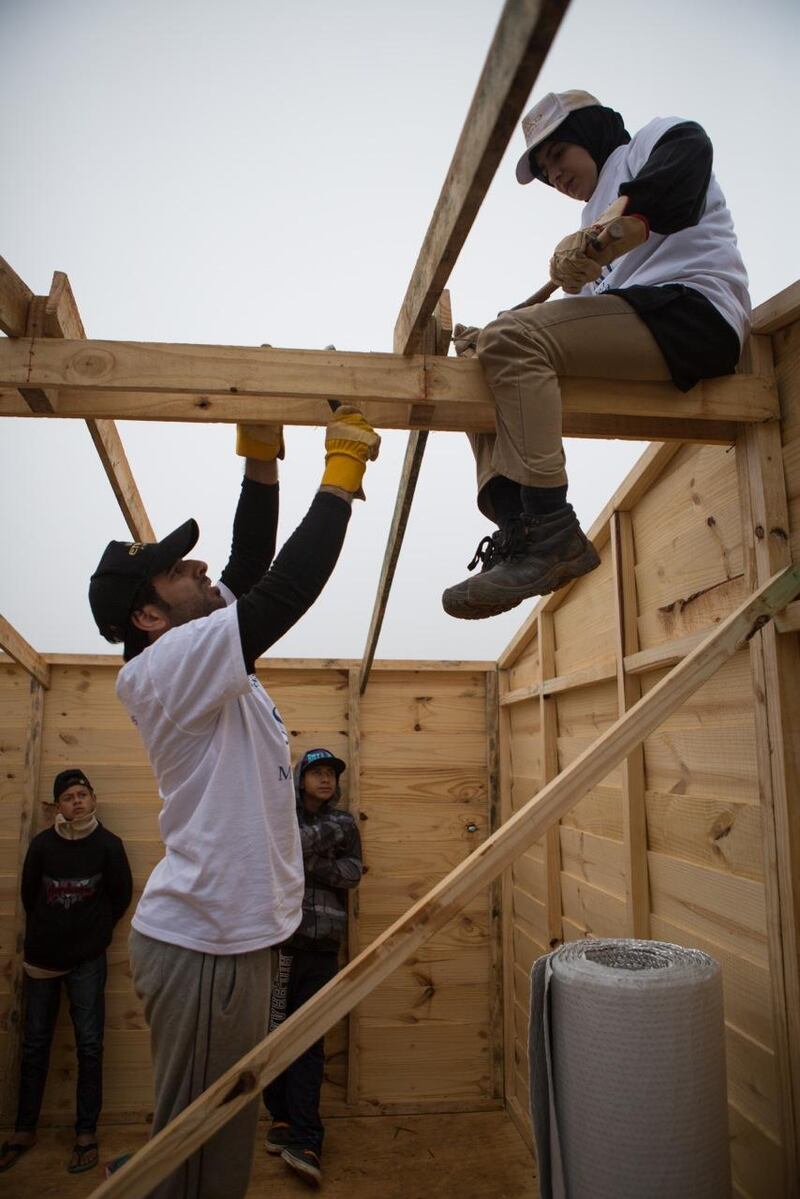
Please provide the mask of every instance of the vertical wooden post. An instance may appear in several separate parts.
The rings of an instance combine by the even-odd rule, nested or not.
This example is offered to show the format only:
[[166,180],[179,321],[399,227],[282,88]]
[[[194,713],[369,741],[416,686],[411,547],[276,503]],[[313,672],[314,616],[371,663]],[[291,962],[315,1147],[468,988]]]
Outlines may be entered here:
[[23,864],[36,823],[36,808],[39,787],[45,688],[34,678],[30,678],[30,720],[25,757],[25,775],[22,790],[16,877],[17,881],[14,911],[14,939],[11,963],[9,1031],[5,1081],[2,1109],[4,1120],[11,1121],[15,1116],[18,1089],[22,1033],[23,973],[23,954],[25,915],[20,896],[20,883]]
[[[750,640],[763,845],[769,957],[786,1190],[800,1177],[800,944],[797,931],[800,918],[800,760],[800,641],[795,633],[778,635],[772,622]],[[791,561],[788,514],[779,421],[750,425],[737,439],[737,463],[742,503],[746,586],[750,587]],[[768,366],[765,338],[753,339],[762,366]]]
[[[645,793],[644,748],[640,742],[622,763],[622,805],[628,934],[633,938],[649,938],[649,893]],[[629,511],[615,511],[611,520],[611,533],[616,617],[615,626],[615,647],[618,703],[618,716],[623,716],[641,697],[640,676],[625,674],[624,656],[638,652],[639,647],[636,617],[637,611],[634,567],[635,562],[632,519]]]
[[[500,877],[491,883],[488,896],[490,964],[489,1006],[491,1093],[493,1098],[501,1099],[503,1095],[504,997],[503,977],[504,967],[502,914],[503,910],[503,883]],[[498,674],[496,669],[485,672],[486,753],[488,822],[491,835],[501,824],[499,777],[499,725]]]
[[[349,777],[348,794],[348,810],[360,827],[360,693],[359,668],[351,667],[348,671],[348,773]],[[349,1105],[358,1104],[360,1089],[360,1069],[359,1012],[357,1006],[348,1013],[348,1041],[346,1099]],[[357,888],[348,894],[348,960],[355,958],[360,951],[359,922],[359,893]]]
[[[514,972],[513,923],[513,882],[512,867],[508,867],[501,874],[502,936],[503,1054],[503,1076],[506,1107],[510,1096],[514,1095]],[[508,690],[508,673],[504,670],[499,674],[498,687],[499,809],[500,825],[504,824],[512,815],[511,711],[509,706],[500,705],[499,700]]]
[[[563,941],[562,916],[560,825],[555,824],[545,834],[546,915],[550,949],[556,948]],[[554,696],[540,694],[539,699],[542,764],[542,785],[546,785],[559,774],[557,738],[557,702]],[[545,611],[538,614],[539,670],[539,683],[543,684],[546,680],[555,676],[555,641],[553,617],[551,612]]]

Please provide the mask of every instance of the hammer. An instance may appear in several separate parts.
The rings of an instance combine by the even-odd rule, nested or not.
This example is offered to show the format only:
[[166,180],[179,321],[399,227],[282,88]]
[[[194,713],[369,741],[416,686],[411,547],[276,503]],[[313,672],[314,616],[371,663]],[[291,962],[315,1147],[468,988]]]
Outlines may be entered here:
[[[614,221],[602,231],[598,237],[590,239],[587,246],[587,257],[596,258],[614,242],[624,238],[624,227],[620,221]],[[514,311],[545,302],[558,289],[559,284],[549,281],[528,298],[506,311]]]

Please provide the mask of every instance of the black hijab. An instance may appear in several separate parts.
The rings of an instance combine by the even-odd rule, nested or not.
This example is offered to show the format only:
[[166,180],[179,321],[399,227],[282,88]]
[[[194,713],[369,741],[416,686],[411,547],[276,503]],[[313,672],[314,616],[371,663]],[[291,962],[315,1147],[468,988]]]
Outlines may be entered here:
[[559,141],[579,145],[589,153],[595,163],[599,175],[608,158],[615,149],[631,141],[631,136],[625,128],[622,116],[608,107],[593,105],[572,111],[552,134],[542,143],[532,148],[528,157],[533,177],[547,183],[537,165],[535,155],[545,143]]

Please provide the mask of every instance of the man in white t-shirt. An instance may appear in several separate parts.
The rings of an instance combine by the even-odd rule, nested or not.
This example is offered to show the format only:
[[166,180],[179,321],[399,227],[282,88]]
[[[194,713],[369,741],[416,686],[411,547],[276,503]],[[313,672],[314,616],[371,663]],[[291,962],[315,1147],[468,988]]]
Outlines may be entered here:
[[580,527],[567,497],[559,376],[669,381],[686,391],[700,379],[734,372],[749,326],[750,306],[747,277],[737,246],[731,215],[712,171],[713,145],[697,123],[672,117],[654,119],[631,138],[620,115],[584,91],[547,94],[522,120],[526,149],[517,166],[517,180],[524,185],[536,179],[584,206],[580,230],[559,242],[550,264],[551,279],[569,298],[507,310],[483,329],[455,327],[456,352],[479,356],[497,409],[497,434],[470,436],[477,463],[479,508],[499,529],[482,540],[468,570],[481,565],[480,572],[443,592],[443,606],[451,616],[476,620],[509,610],[528,597],[547,594],[595,568],[601,560]]
[[[282,430],[273,426],[239,426],[237,450],[247,461],[235,518],[231,554],[218,585],[212,587],[205,562],[186,558],[200,535],[192,519],[155,544],[110,542],[90,583],[90,604],[99,629],[112,642],[124,641],[125,662],[116,691],[138,728],[147,749],[163,802],[159,828],[167,851],[148,880],[133,918],[130,948],[134,982],[150,1028],[156,1098],[153,1134],[162,1128],[265,1035],[271,947],[288,939],[301,920],[304,877],[287,734],[275,705],[255,675],[255,661],[297,621],[319,595],[335,565],[368,459],[376,457],[380,440],[358,411],[340,407],[326,430],[326,470],[307,515],[273,562],[278,516],[277,458],[282,455]],[[249,1180],[259,1094],[252,1102],[151,1194],[159,1199],[234,1199],[245,1194]]]

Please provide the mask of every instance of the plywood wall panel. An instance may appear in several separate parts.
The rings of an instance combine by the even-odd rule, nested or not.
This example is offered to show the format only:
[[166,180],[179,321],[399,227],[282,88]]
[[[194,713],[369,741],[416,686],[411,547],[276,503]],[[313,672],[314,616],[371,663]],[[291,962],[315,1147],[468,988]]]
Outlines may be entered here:
[[[485,673],[467,667],[463,670],[407,670],[375,672],[361,705],[360,820],[367,870],[359,896],[358,934],[362,947],[407,909],[489,835]],[[355,1103],[442,1107],[474,1099],[484,1106],[492,1098],[490,1017],[497,974],[492,970],[488,895],[479,896],[365,1003],[361,1019],[355,1021],[361,1077]],[[114,695],[116,666],[77,662],[53,667],[52,687],[45,699],[39,801],[49,800],[53,775],[66,765],[79,765],[94,783],[104,824],[124,838],[134,877],[134,903],[163,852],[158,823],[161,801],[138,733]],[[120,922],[109,950],[105,1119],[144,1119],[152,1107],[148,1035],[141,1006],[132,989],[127,950],[130,913]],[[1,664],[0,675],[0,1033],[10,1017],[10,995],[2,990],[14,941],[13,912],[18,883],[15,859],[29,717],[29,683],[20,668]],[[322,745],[348,760],[351,695],[346,667],[326,666],[270,669],[269,664],[258,672],[286,723],[294,761],[308,748]],[[43,1119],[69,1123],[73,1117],[75,1072],[73,1040],[65,1003],[56,1035]],[[340,1111],[348,1100],[348,1024],[342,1020],[327,1036],[323,1107]]]
[[[630,935],[628,893],[632,851],[646,871],[643,893],[651,936],[706,950],[723,965],[735,1194],[787,1195],[782,1167],[784,1126],[773,1007],[779,992],[771,975],[755,703],[749,650],[746,646],[644,743],[645,829],[631,849],[628,778],[617,769],[563,816],[559,830],[561,929],[563,938]],[[687,445],[677,451],[644,491],[634,480],[630,501],[621,488],[618,508],[630,516],[633,554],[620,560],[626,610],[625,654],[710,629],[746,599],[743,521],[735,448]],[[609,546],[600,569],[545,603],[544,612],[552,614],[556,651],[553,675],[563,676],[614,655],[615,609]],[[511,978],[520,980],[510,1024],[516,1063],[511,1076],[512,1112],[525,1111],[527,1074],[520,1043],[528,973],[537,949],[529,931],[536,925],[542,952],[547,949],[544,899],[553,899],[542,858],[512,871],[513,928],[509,943],[514,959]],[[620,679],[556,691],[558,768],[571,764],[616,718]],[[784,393],[783,458],[787,477],[793,554],[800,556],[800,350],[800,324],[774,348]],[[517,807],[544,776],[544,732],[535,718],[537,703],[509,719],[508,792]],[[511,649],[504,660],[500,689],[509,690],[516,662]],[[645,693],[667,674],[666,668],[636,676]]]
[[614,649],[612,590],[613,576],[609,545],[600,551],[601,564],[592,574],[577,581],[554,612],[555,654],[555,675],[561,675],[591,665],[601,659],[613,657]]
[[761,811],[752,803],[753,795],[748,795],[744,802],[732,802],[722,799],[653,791],[647,791],[646,796],[648,843],[655,852],[758,880],[763,878]]

